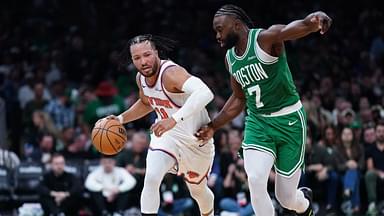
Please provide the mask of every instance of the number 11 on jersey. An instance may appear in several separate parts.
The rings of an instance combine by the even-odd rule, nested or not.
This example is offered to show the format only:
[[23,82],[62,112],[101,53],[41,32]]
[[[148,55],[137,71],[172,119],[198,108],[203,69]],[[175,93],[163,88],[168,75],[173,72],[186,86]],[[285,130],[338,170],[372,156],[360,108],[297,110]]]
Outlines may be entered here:
[[263,107],[264,105],[262,101],[261,103],[261,90],[259,85],[257,85],[255,86],[249,87],[247,90],[250,95],[253,95],[255,93],[256,97],[255,95],[256,99],[255,99],[256,101],[256,107],[259,108]]

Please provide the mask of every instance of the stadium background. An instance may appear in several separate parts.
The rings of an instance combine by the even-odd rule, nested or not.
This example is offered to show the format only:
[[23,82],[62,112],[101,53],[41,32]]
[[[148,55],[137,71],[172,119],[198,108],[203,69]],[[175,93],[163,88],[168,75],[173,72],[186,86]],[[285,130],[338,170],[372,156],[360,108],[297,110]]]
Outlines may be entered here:
[[[135,72],[132,66],[119,69],[116,57],[124,46],[124,41],[138,34],[149,33],[167,36],[179,41],[178,47],[172,54],[172,59],[193,74],[202,78],[215,93],[215,99],[208,107],[212,117],[222,107],[230,92],[227,73],[223,65],[224,52],[217,46],[212,28],[212,16],[221,5],[232,2],[216,0],[196,1],[191,0],[179,1],[151,1],[147,0],[133,1],[119,1],[81,0],[58,1],[39,0],[29,1],[14,0],[0,2],[0,109],[0,149],[8,149],[16,154],[22,165],[8,167],[13,179],[19,167],[48,161],[39,154],[42,137],[47,134],[53,137],[53,146],[47,152],[57,151],[63,153],[68,161],[82,173],[89,161],[96,162],[99,156],[90,146],[89,133],[91,127],[100,115],[117,114],[130,105],[137,97],[137,88],[134,81]],[[384,78],[383,74],[384,56],[384,22],[383,11],[378,6],[380,1],[352,1],[348,7],[341,1],[273,1],[237,1],[233,3],[245,9],[257,27],[265,28],[275,23],[283,23],[302,18],[316,10],[325,11],[335,21],[327,35],[312,34],[305,38],[285,44],[292,73],[308,114],[309,134],[313,145],[326,143],[325,128],[332,125],[336,137],[333,144],[339,143],[343,127],[352,127],[355,139],[366,151],[369,145],[365,133],[384,118]],[[241,141],[242,115],[216,135],[217,145],[217,155],[231,155]],[[147,131],[155,116],[151,115],[146,118],[127,125],[129,137],[128,152],[132,142],[131,138],[138,131]],[[361,214],[367,210],[368,204],[364,180],[365,167],[361,167],[360,186]],[[235,163],[233,157],[222,157],[216,171],[219,177],[224,178],[229,164]],[[17,208],[22,202],[10,191],[0,209],[13,210],[5,207]],[[318,187],[315,193],[323,215],[325,204],[324,186],[319,186],[314,182],[310,182]],[[44,88],[44,103],[38,106],[32,102],[36,99],[34,89]],[[337,210],[343,202],[341,179],[339,183]],[[65,107],[57,106],[56,99],[64,101]],[[124,156],[120,156],[120,164],[124,165]],[[96,110],[105,105],[106,109]],[[10,160],[2,156],[3,161]]]

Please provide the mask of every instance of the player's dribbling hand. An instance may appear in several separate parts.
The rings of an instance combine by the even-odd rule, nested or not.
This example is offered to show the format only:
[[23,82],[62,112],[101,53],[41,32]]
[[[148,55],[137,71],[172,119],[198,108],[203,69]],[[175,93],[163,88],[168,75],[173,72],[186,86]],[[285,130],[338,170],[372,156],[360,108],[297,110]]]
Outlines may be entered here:
[[118,120],[117,116],[113,115],[110,115],[99,119],[95,124],[95,125],[99,122],[105,119],[113,119]]
[[176,121],[172,118],[167,118],[169,119],[164,119],[159,121],[151,126],[151,131],[158,137],[159,137],[169,130],[173,128],[176,124]]
[[330,27],[332,23],[332,20],[328,15],[321,11],[319,11],[314,13],[310,21],[318,26],[319,31],[320,29],[320,34],[325,34],[323,33],[327,32]]
[[212,138],[214,134],[214,129],[211,127],[207,125],[202,127],[195,133],[195,136],[199,139],[197,140],[201,140],[205,142]]

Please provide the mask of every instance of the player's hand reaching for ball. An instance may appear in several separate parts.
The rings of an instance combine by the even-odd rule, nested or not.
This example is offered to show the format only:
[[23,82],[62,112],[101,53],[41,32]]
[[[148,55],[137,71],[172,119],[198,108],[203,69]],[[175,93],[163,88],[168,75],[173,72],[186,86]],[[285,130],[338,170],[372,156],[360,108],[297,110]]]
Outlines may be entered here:
[[176,121],[172,118],[166,118],[168,119],[163,119],[159,121],[152,125],[150,129],[155,135],[159,137],[163,135],[166,132],[171,129],[176,125]]
[[195,135],[198,139],[203,141],[205,142],[209,140],[213,137],[214,133],[214,129],[209,125],[208,125],[201,127],[195,134]]
[[95,125],[101,121],[105,119],[113,119],[118,120],[117,116],[114,115],[110,115],[99,119],[95,124]]
[[108,119],[113,119],[119,121],[122,125],[123,123],[122,115],[117,116],[113,115],[110,115],[104,118],[106,119],[110,120]]
[[320,34],[325,34],[323,33],[327,32],[330,27],[332,23],[332,19],[325,13],[321,11],[319,11],[310,15],[310,22],[315,25],[316,25],[317,29],[320,30]]

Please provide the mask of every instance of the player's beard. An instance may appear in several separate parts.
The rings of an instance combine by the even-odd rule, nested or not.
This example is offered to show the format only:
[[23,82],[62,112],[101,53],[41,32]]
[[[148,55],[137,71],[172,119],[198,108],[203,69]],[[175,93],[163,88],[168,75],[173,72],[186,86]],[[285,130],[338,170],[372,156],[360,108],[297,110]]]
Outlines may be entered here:
[[150,73],[143,74],[145,73],[141,72],[139,73],[145,77],[150,77],[154,76],[157,72],[159,68],[159,66],[158,61],[155,61],[152,67],[152,69]]
[[226,49],[229,49],[235,46],[238,41],[239,41],[239,37],[236,33],[232,31],[233,32],[228,33],[226,40],[224,42],[224,46],[222,46]]

